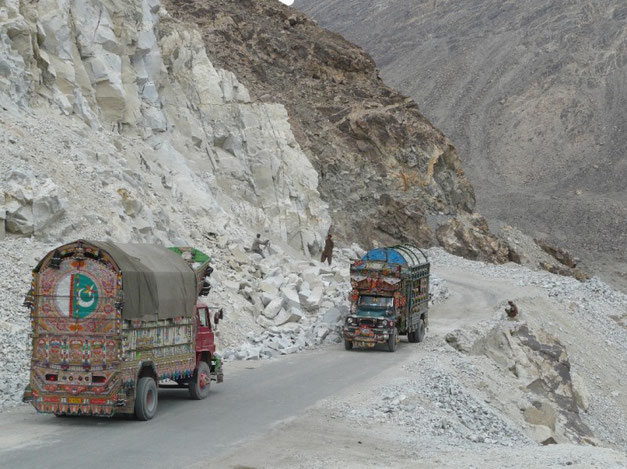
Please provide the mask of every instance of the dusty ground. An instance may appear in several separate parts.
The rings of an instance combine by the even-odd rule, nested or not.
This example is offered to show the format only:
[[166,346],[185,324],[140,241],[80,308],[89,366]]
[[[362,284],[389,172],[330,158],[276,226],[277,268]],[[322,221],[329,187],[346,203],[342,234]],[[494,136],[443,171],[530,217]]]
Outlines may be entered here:
[[[179,467],[184,466],[249,468],[386,467],[587,467],[612,468],[627,467],[627,403],[625,393],[627,332],[623,324],[627,298],[594,279],[586,283],[512,265],[497,266],[459,259],[440,250],[429,250],[434,272],[448,288],[450,297],[431,308],[430,329],[423,344],[410,344],[403,340],[395,354],[377,350],[346,352],[342,344],[326,345],[319,349],[270,360],[242,361],[228,364],[228,376],[206,401],[190,402],[183,391],[160,392],[160,410],[155,420],[146,423],[115,419],[62,419],[37,414],[28,406],[0,414],[0,458],[11,467],[60,465],[97,456],[93,468],[127,464],[131,457],[136,467]],[[554,351],[564,349],[567,382],[561,384],[563,393],[574,387],[573,375],[580,380],[576,387],[586,402],[567,413],[560,401],[529,386],[531,380],[551,378]],[[540,362],[538,379],[532,358],[508,331],[525,326],[548,345],[547,366]],[[522,310],[520,321],[505,320],[502,311],[506,299],[513,299]],[[444,340],[450,334],[469,338],[470,350],[462,353]],[[548,411],[531,421],[525,415],[536,401],[553,410],[553,421]],[[70,455],[58,441],[74,441],[78,447]],[[542,447],[536,441],[551,437],[558,443]]]
[[[577,296],[576,289],[566,294],[570,286],[561,284],[562,280],[549,274],[545,278],[561,283],[557,287],[536,281],[539,274],[533,274],[535,287],[525,280],[526,270],[515,266],[494,267],[465,261],[445,266],[452,258],[446,256],[435,269],[436,274],[445,280],[451,292],[449,300],[433,308],[428,338],[421,344],[400,343],[403,353],[384,371],[310,407],[305,414],[281,422],[270,432],[239,447],[226,456],[210,463],[202,462],[198,467],[262,468],[382,467],[627,467],[625,416],[627,404],[623,391],[626,367],[624,357],[624,328],[614,327],[615,337],[603,330],[615,321],[592,315],[584,320],[575,308],[564,308],[566,296]],[[506,299],[514,299],[523,311],[522,319],[531,330],[547,332],[562,340],[568,352],[572,368],[584,381],[591,402],[587,410],[579,409],[577,414],[595,435],[587,441],[594,444],[574,444],[564,421],[557,419],[555,436],[559,444],[540,446],[533,440],[540,426],[526,422],[521,410],[536,398],[515,375],[504,372],[490,352],[477,355],[459,353],[444,341],[445,335],[457,328],[471,330],[480,323],[485,328],[508,322],[500,312]],[[339,345],[335,353],[388,354],[383,351],[343,351]],[[512,269],[509,277],[498,269]]]

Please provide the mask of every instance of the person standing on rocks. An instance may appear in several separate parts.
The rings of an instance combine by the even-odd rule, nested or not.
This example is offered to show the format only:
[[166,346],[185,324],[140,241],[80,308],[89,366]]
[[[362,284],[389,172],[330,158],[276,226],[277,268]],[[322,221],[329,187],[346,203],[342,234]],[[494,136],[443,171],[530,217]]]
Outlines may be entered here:
[[261,235],[257,234],[255,239],[254,240],[250,251],[259,254],[264,258],[265,258],[263,251],[261,246],[267,247],[269,240],[261,241]]
[[321,262],[323,263],[327,260],[329,267],[332,263],[332,257],[333,253],[334,243],[332,239],[332,235],[329,233],[325,241],[325,245],[321,256]]
[[507,305],[510,305],[505,308],[506,315],[507,313],[508,318],[512,319],[516,319],[518,317],[519,313],[518,307],[515,305],[513,301],[509,300]]

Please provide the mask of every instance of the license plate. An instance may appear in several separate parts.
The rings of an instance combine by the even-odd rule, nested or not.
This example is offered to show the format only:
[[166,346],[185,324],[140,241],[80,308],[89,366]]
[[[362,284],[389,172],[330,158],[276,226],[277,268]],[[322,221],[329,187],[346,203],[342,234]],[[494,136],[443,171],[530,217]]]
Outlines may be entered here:
[[69,397],[68,399],[68,403],[71,404],[81,404],[82,402],[82,398],[78,397]]

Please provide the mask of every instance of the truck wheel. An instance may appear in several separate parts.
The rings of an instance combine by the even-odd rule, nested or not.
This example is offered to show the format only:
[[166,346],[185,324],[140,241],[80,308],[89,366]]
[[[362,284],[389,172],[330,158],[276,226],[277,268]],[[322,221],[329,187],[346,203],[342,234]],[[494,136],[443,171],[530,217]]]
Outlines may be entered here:
[[152,419],[156,413],[158,404],[158,391],[156,383],[154,379],[150,377],[141,377],[138,382],[136,391],[135,408],[135,414],[138,420],[146,421]]
[[396,342],[397,337],[397,333],[396,328],[393,333],[390,336],[388,340],[388,351],[390,352],[394,352],[396,351],[397,341]]
[[417,338],[416,331],[409,331],[407,337],[408,335],[408,340],[410,343],[414,343],[417,342]]
[[353,348],[353,342],[345,339],[344,341],[344,345],[346,350],[352,350]]
[[425,334],[425,326],[424,319],[421,319],[419,323],[419,327],[416,331],[416,342],[422,342],[424,338]]
[[211,373],[209,365],[205,362],[201,361],[198,367],[194,372],[193,378],[189,383],[188,388],[192,399],[200,400],[205,398],[209,395],[211,378]]

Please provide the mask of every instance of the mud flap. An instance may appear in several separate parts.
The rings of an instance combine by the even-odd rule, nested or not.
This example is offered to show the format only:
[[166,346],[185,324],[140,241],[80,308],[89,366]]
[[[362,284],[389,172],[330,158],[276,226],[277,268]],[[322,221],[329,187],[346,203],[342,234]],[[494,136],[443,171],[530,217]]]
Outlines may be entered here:
[[31,384],[27,385],[24,391],[22,399],[22,402],[27,403],[28,403],[34,400],[33,396],[32,389],[30,385]]

